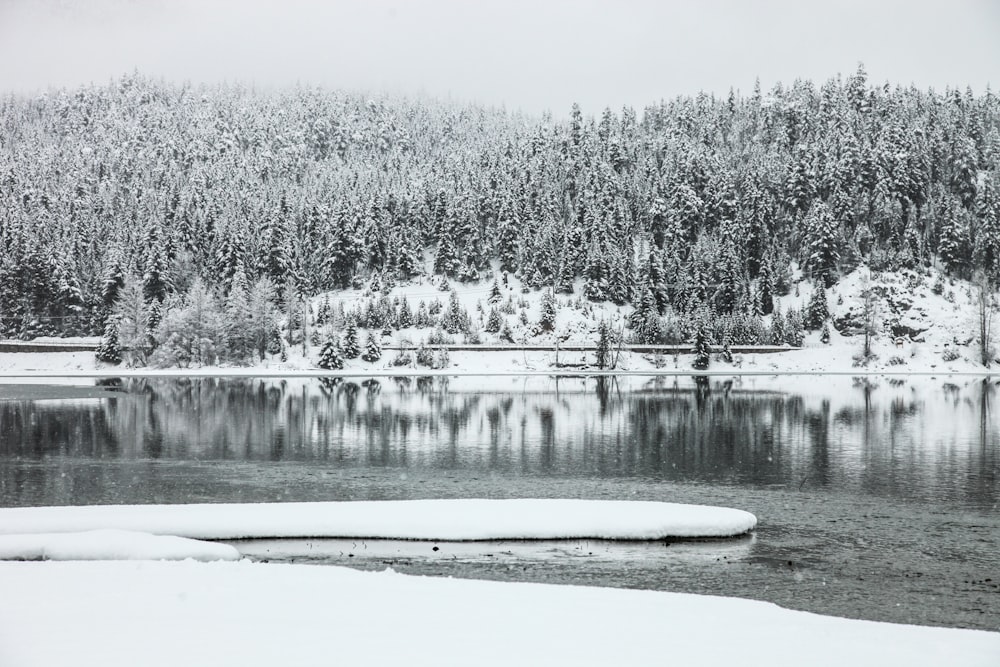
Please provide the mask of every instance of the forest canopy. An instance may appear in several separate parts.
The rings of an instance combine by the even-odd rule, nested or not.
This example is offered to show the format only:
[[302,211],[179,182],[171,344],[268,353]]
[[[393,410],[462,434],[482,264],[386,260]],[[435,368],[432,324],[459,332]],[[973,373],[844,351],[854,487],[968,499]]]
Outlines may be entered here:
[[134,74],[108,84],[0,98],[0,335],[99,334],[125,292],[156,314],[175,296],[201,290],[231,304],[264,278],[277,292],[309,296],[379,277],[385,283],[432,271],[457,281],[483,280],[496,269],[518,275],[528,286],[570,293],[582,281],[585,298],[675,314],[770,312],[772,295],[785,288],[791,262],[828,287],[862,262],[875,270],[936,264],[954,276],[1000,278],[1000,103],[992,93],[871,85],[861,65],[855,73],[818,84],[802,80],[745,95],[679,97],[636,110],[571,110],[566,119],[528,116],[471,105],[386,97],[376,99],[313,87],[266,92],[236,85],[200,86],[166,83]]

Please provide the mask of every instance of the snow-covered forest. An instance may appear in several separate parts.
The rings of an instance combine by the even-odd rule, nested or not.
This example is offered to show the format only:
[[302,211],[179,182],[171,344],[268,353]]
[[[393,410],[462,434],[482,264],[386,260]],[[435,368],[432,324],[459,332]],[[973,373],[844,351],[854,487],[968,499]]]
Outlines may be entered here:
[[[202,325],[226,332],[225,349],[201,350],[204,355],[248,359],[273,344],[276,313],[293,322],[304,299],[333,290],[372,284],[374,293],[422,274],[435,273],[454,283],[486,280],[494,271],[515,276],[527,287],[633,306],[631,339],[646,342],[690,337],[693,330],[673,331],[669,322],[729,321],[746,342],[758,342],[777,295],[788,291],[793,263],[826,288],[862,263],[877,271],[935,265],[954,276],[1000,278],[1000,104],[995,94],[872,85],[861,65],[852,75],[819,83],[804,80],[747,95],[680,97],[637,110],[582,110],[574,105],[565,118],[530,117],[497,109],[420,99],[377,98],[313,88],[262,91],[236,85],[193,87],[129,75],[110,84],[0,99],[0,336],[108,334],[132,341],[165,342],[182,319],[209,312],[222,320]],[[416,305],[383,300],[379,326],[405,325],[399,317],[417,318]],[[425,323],[456,313],[424,313]],[[821,320],[826,304],[814,304]]]

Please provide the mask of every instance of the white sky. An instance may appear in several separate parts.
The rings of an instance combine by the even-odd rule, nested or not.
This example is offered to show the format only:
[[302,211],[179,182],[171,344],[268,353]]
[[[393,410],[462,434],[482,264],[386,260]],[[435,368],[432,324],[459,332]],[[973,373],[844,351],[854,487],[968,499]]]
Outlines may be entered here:
[[706,91],[725,94],[731,86],[748,93],[758,75],[764,88],[802,76],[820,83],[839,72],[848,76],[862,60],[872,80],[939,88],[971,85],[976,92],[1000,85],[1000,0],[849,0],[818,2],[807,0],[691,0],[684,2],[645,0],[307,0],[0,0],[0,91],[28,91],[91,82],[101,83],[132,70],[172,80],[208,81],[239,80],[260,85],[308,83],[371,91],[391,91],[477,101],[535,113],[548,109],[562,116],[576,100],[588,115],[627,104],[639,108],[663,98]]

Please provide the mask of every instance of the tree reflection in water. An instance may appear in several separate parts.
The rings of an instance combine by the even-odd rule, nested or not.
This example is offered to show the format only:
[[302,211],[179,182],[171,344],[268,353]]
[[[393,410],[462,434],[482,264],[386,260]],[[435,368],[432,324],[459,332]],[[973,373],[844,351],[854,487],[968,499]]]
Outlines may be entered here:
[[476,390],[453,386],[448,377],[365,379],[136,378],[103,382],[113,393],[90,399],[0,401],[0,456],[4,494],[17,494],[17,465],[56,458],[102,461],[126,460],[284,462],[314,463],[318,466],[493,472],[498,474],[564,477],[638,478],[667,481],[786,486],[790,488],[845,487],[872,494],[924,498],[946,496],[986,507],[997,503],[998,428],[990,405],[995,386],[989,379],[961,386],[941,384],[923,393],[896,380],[862,380],[847,388],[823,380],[830,390],[815,389],[806,394],[781,390],[781,379],[759,387],[745,380],[666,376],[623,382],[617,377],[567,378],[539,389]]

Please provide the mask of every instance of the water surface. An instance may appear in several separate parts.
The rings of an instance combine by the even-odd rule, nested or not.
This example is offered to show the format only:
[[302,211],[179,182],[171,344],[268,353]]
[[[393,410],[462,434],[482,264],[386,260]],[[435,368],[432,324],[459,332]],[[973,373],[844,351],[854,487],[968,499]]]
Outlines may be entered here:
[[9,385],[0,387],[0,506],[118,503],[234,502],[484,497],[565,497],[656,500],[725,505],[753,511],[761,521],[754,537],[727,543],[493,543],[477,545],[373,542],[356,547],[335,541],[244,542],[241,548],[258,559],[332,563],[428,574],[633,587],[754,597],[797,608],[861,618],[1000,630],[1000,432],[994,407],[996,388],[991,380],[825,378],[786,376],[775,378],[502,378],[288,379],[125,379],[82,387]]

